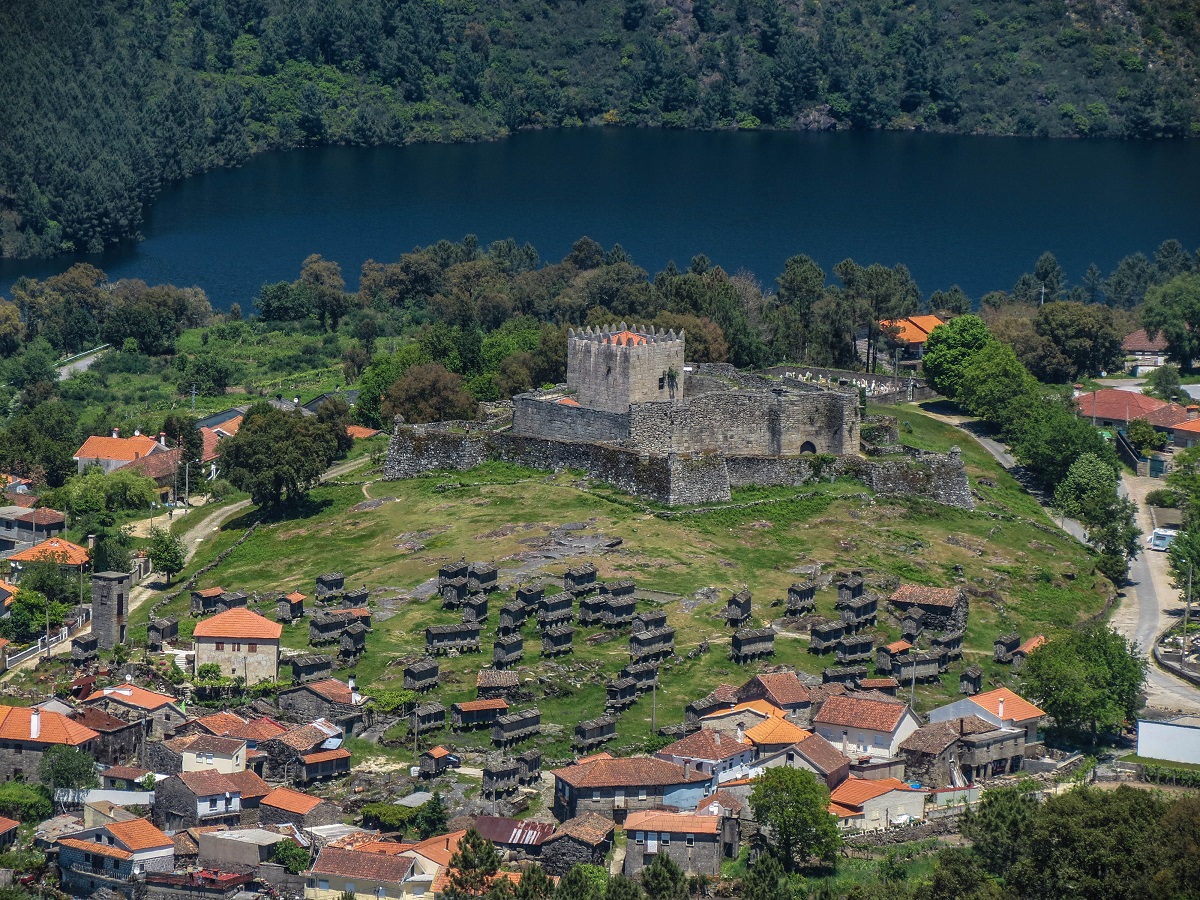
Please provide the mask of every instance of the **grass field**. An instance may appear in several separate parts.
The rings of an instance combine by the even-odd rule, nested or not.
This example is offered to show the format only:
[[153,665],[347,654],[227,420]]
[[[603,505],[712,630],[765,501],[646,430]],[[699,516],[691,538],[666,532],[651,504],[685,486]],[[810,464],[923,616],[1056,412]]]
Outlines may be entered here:
[[[317,574],[340,569],[348,586],[367,585],[375,591],[374,627],[355,676],[367,691],[401,686],[400,659],[424,652],[424,626],[460,620],[437,602],[406,599],[446,561],[462,558],[497,562],[512,588],[534,576],[508,577],[508,572],[558,548],[552,529],[569,522],[582,526],[569,535],[622,541],[615,549],[549,562],[541,570],[552,579],[574,562],[593,561],[604,579],[633,577],[640,589],[682,596],[665,602],[680,656],[707,639],[712,649],[694,660],[665,664],[652,715],[650,695],[620,716],[618,748],[636,749],[650,740],[652,716],[657,726],[682,721],[684,705],[723,682],[741,683],[759,668],[733,665],[727,658],[729,633],[719,615],[730,592],[747,586],[754,594],[754,620],[775,620],[797,567],[819,563],[826,573],[853,568],[930,585],[963,584],[981,594],[973,597],[964,658],[938,684],[916,687],[916,707],[925,710],[957,695],[959,671],[973,661],[984,667],[985,683],[1007,683],[1008,669],[991,663],[991,642],[1000,631],[1019,630],[1024,637],[1070,625],[1101,610],[1112,586],[1095,572],[1089,552],[1054,526],[1018,484],[966,435],[907,406],[899,410],[902,441],[916,447],[943,450],[958,443],[979,496],[978,510],[965,511],[923,502],[876,497],[850,480],[806,488],[743,491],[729,504],[665,518],[608,487],[583,485],[577,472],[553,475],[502,465],[405,481],[318,487],[295,517],[264,526],[199,585],[263,592],[300,590],[310,595]],[[626,635],[609,636],[600,628],[578,629],[572,656],[541,662],[536,625],[525,629],[525,667],[519,670],[530,684],[546,722],[563,727],[544,749],[550,757],[567,755],[573,724],[604,712],[604,681],[628,660]],[[442,703],[474,698],[474,674],[489,663],[499,609],[511,594],[493,595],[481,653],[443,660]],[[779,634],[775,662],[818,674],[833,658],[809,655],[806,636]],[[182,579],[238,539],[258,514],[252,511],[231,521],[208,540]],[[284,629],[284,646],[308,648],[306,624]],[[485,733],[444,737],[463,749],[488,745]],[[181,638],[193,627],[183,595],[165,610],[181,615]],[[832,615],[835,589],[817,593],[818,612]],[[899,628],[882,617],[877,635],[895,640]],[[710,587],[722,592],[714,601],[697,600],[693,595]],[[135,612],[133,625],[145,623],[148,605]]]

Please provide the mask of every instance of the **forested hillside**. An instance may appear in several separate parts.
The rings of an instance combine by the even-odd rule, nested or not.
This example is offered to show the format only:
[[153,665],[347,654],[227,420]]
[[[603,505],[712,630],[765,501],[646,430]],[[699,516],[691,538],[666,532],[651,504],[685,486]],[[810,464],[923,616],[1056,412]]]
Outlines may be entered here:
[[675,127],[921,128],[968,133],[1152,137],[1197,135],[1196,58],[1200,40],[1200,14],[1193,2],[922,0],[912,4],[872,0],[437,0],[28,0],[0,5],[0,251],[7,256],[43,255],[74,248],[95,250],[138,233],[142,206],[162,184],[214,166],[236,165],[254,152],[328,142],[373,145],[427,140],[454,141],[497,137],[515,129],[605,123]]

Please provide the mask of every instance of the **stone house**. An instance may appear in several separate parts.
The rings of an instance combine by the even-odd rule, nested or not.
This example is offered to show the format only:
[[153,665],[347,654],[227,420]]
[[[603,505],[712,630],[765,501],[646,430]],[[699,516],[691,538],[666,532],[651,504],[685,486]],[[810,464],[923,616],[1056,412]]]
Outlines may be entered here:
[[149,649],[153,652],[160,652],[168,645],[173,643],[178,639],[179,621],[177,617],[173,616],[165,618],[151,617],[148,626],[148,639]]
[[451,709],[451,726],[456,731],[475,728],[490,728],[500,716],[506,714],[509,708],[508,702],[500,698],[453,703]]
[[175,831],[203,826],[221,825],[234,826],[241,824],[242,814],[241,790],[231,776],[213,771],[181,773],[159,781],[155,786],[153,816],[156,825],[170,831]]
[[541,656],[546,657],[554,657],[573,652],[573,637],[575,630],[571,625],[558,625],[549,628],[541,633]]
[[663,807],[692,808],[716,789],[716,777],[693,770],[688,764],[681,765],[650,757],[613,758],[608,753],[601,753],[555,771],[554,814],[561,822],[585,812],[593,812],[623,823],[628,812]]
[[795,672],[777,672],[755,675],[737,689],[736,698],[738,702],[743,702],[760,699],[784,711],[788,718],[802,725],[806,724],[810,718],[812,704],[810,691],[798,677]]
[[301,684],[326,678],[332,675],[334,661],[332,656],[312,653],[288,657],[287,662],[292,666],[292,679],[295,684]]
[[576,724],[572,746],[575,752],[587,752],[615,738],[617,720],[614,715],[605,715]]
[[699,723],[702,727],[722,732],[725,736],[734,736],[740,744],[746,730],[771,717],[784,717],[784,711],[763,700],[752,700],[729,706],[722,706],[700,718]]
[[1012,773],[1020,769],[1025,747],[1025,732],[1018,728],[999,728],[975,715],[959,719],[934,722],[922,727],[899,746],[905,762],[906,777],[937,787],[959,787],[984,779]]
[[427,656],[407,665],[403,672],[403,685],[405,689],[412,690],[419,693],[436,688],[439,682],[439,665],[437,660]]
[[501,748],[507,747],[540,733],[541,715],[539,708],[534,707],[523,711],[505,715],[498,717],[492,728],[491,738],[494,745]]
[[790,617],[797,617],[811,614],[815,612],[815,595],[816,585],[812,580],[801,583],[795,583],[789,586],[785,610],[785,616]]
[[679,765],[690,764],[695,771],[722,779],[722,775],[750,766],[754,761],[756,754],[753,744],[739,742],[733,737],[708,728],[701,729],[653,753],[655,758]]
[[[153,774],[148,770],[130,766],[113,765],[99,772],[100,786],[102,790],[137,791],[142,791],[142,782],[147,775]],[[87,814],[85,809],[85,821]]]
[[262,798],[260,805],[260,825],[284,825],[291,824],[301,829],[341,823],[341,811],[339,807],[323,799],[285,787],[277,787]]
[[851,777],[831,792],[830,812],[838,819],[838,826],[844,829],[880,830],[902,822],[919,821],[924,819],[924,793],[913,790],[905,783],[894,778],[867,780]]
[[304,616],[304,602],[307,596],[297,590],[281,596],[276,600],[276,616],[278,621],[285,623],[291,623]]
[[494,642],[493,657],[493,665],[499,669],[518,664],[523,659],[523,637],[518,633],[506,635],[499,635]]
[[755,764],[756,769],[767,769],[781,766],[804,769],[812,772],[831,790],[848,778],[850,769],[850,760],[818,734],[814,733],[794,744],[787,746],[768,754],[759,756]]
[[540,862],[548,874],[557,877],[565,876],[575,865],[586,864],[598,865],[604,863],[612,848],[615,826],[610,818],[592,813],[583,813],[560,824],[552,835],[544,839],[541,845]]
[[265,777],[275,781],[292,781],[299,784],[348,772],[350,754],[341,746],[343,733],[337,726],[323,719],[294,727],[258,743],[258,751],[266,756]]
[[224,677],[242,676],[248,685],[278,680],[279,672],[281,625],[247,609],[233,608],[201,621],[196,625],[193,633],[196,673],[206,664],[218,664]]
[[633,705],[637,700],[639,694],[636,680],[628,677],[608,681],[606,685],[606,712],[619,712]]
[[74,896],[90,896],[100,889],[107,889],[132,898],[135,892],[135,881],[149,872],[172,872],[175,865],[173,840],[145,819],[136,819],[94,827],[59,839],[57,843],[59,867],[63,890]]
[[822,654],[834,649],[837,641],[845,635],[845,624],[839,620],[817,619],[810,624],[810,636],[809,653]]
[[863,756],[894,758],[901,743],[920,726],[920,722],[910,708],[902,702],[871,699],[848,695],[828,697],[813,719],[814,730],[848,757]]
[[175,775],[183,772],[183,750],[197,738],[198,734],[189,734],[179,737],[157,741],[146,741],[142,746],[139,760],[145,767],[159,774]]
[[73,747],[89,752],[98,736],[97,732],[60,713],[46,710],[0,705],[0,780],[35,780],[43,754],[55,746]]
[[729,599],[723,614],[727,627],[732,628],[739,628],[751,618],[752,594],[748,589],[736,593]]
[[82,700],[84,706],[94,707],[129,721],[141,721],[147,723],[147,736],[153,740],[160,740],[189,718],[179,705],[175,697],[142,688],[129,682],[96,690]]
[[370,707],[371,698],[359,693],[352,677],[346,682],[331,678],[299,685],[279,692],[277,702],[280,709],[301,723],[323,718],[334,724],[346,734],[353,736],[362,732],[373,719]]
[[88,747],[89,753],[102,765],[114,765],[137,760],[140,756],[146,729],[142,722],[129,722],[114,716],[97,707],[86,707],[71,713],[70,718],[80,725],[91,730],[97,734]]
[[623,872],[626,877],[634,878],[660,854],[668,855],[688,876],[703,875],[713,877],[719,875],[723,857],[721,835],[722,816],[716,816],[672,813],[655,810],[631,812],[624,823],[628,838]]
[[1022,729],[1025,733],[1026,743],[1030,744],[1038,742],[1037,732],[1045,713],[1008,688],[1000,688],[958,700],[929,712],[930,722],[938,722],[970,716],[976,716],[997,727]]
[[416,896],[408,885],[416,862],[410,857],[325,846],[320,852],[308,873],[304,893],[305,900],[337,900],[347,895],[359,900],[399,900]]
[[730,659],[737,664],[741,664],[774,655],[775,650],[774,646],[775,636],[774,629],[768,627],[757,629],[743,629],[736,632],[732,637],[731,642]]
[[891,596],[889,601],[893,608],[902,614],[914,608],[925,611],[924,628],[940,631],[965,631],[969,610],[968,600],[965,591],[960,588],[937,588],[920,585],[902,584]]

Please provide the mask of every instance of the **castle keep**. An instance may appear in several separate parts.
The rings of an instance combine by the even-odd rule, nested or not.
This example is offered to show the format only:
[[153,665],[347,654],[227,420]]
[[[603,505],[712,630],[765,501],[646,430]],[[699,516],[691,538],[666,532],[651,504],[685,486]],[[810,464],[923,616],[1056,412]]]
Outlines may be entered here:
[[493,458],[541,469],[578,469],[625,490],[671,505],[728,500],[731,488],[747,485],[794,485],[843,471],[886,493],[914,493],[957,505],[971,505],[961,459],[935,455],[915,466],[909,458],[885,463],[860,458],[862,421],[856,389],[823,387],[797,380],[776,381],[725,365],[685,363],[685,334],[621,325],[569,332],[567,382],[550,389],[532,391],[513,397],[510,411],[485,426],[449,423],[409,426],[398,420],[385,465],[385,478],[398,479],[446,469],[466,470]]

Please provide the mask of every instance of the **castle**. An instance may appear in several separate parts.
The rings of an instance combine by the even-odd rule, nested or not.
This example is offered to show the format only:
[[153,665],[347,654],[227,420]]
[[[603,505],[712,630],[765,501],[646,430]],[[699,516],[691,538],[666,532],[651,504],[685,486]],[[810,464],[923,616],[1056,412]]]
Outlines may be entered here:
[[398,421],[389,449],[385,478],[404,478],[444,469],[468,469],[492,458],[544,469],[577,469],[629,491],[671,505],[729,500],[731,488],[749,485],[796,485],[845,471],[886,492],[913,493],[956,505],[971,505],[965,475],[959,457],[928,459],[914,469],[911,458],[902,460],[903,474],[891,463],[868,461],[861,457],[862,419],[857,389],[769,379],[744,373],[729,365],[686,363],[684,333],[620,325],[569,332],[566,385],[519,394],[486,426],[445,423],[410,426]]

